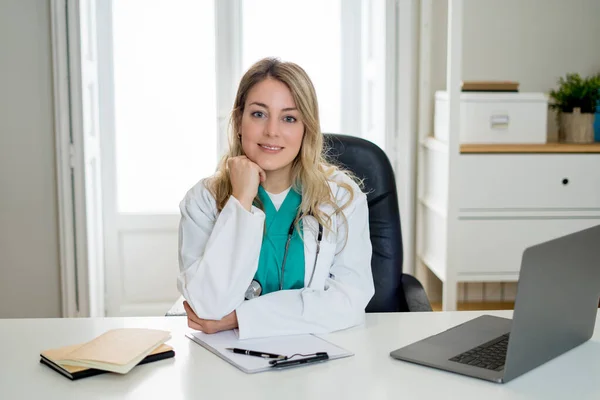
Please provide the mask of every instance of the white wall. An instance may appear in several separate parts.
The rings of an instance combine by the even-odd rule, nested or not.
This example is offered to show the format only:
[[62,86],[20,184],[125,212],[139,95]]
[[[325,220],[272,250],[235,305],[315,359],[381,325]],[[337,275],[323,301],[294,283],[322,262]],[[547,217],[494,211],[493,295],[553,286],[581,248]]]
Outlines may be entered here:
[[[555,87],[557,78],[569,72],[588,74],[600,72],[600,0],[464,0],[463,33],[463,80],[514,80],[520,82],[520,91],[546,92]],[[432,92],[445,89],[445,76],[447,0],[433,0],[433,8],[432,81]],[[549,128],[551,141],[555,137],[556,127],[551,117]]]
[[54,147],[52,76],[49,0],[1,0],[0,5],[0,279],[0,318],[21,317],[59,317],[61,312],[58,237],[57,195]]

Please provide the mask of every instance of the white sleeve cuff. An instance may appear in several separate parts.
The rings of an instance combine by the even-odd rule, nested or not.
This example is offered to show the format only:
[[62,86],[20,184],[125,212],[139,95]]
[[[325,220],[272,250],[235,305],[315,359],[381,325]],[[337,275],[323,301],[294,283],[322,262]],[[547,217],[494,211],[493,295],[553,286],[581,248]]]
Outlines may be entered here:
[[253,205],[251,206],[251,210],[249,211],[242,206],[238,199],[231,195],[228,201],[229,202],[233,202],[234,205],[235,203],[235,207],[239,207],[241,209],[254,215],[259,215],[264,216],[264,212],[260,209],[257,207]]

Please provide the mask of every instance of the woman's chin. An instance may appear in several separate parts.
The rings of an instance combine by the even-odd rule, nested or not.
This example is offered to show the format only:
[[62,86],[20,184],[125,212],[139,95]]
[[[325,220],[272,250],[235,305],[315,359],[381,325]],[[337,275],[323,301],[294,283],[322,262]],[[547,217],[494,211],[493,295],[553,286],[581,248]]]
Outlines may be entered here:
[[268,162],[258,162],[257,165],[267,173],[269,173],[279,171],[284,169],[290,164],[280,163],[270,162],[266,161]]
[[284,168],[281,166],[275,166],[267,164],[268,165],[260,165],[259,163],[259,165],[266,173],[270,173],[278,171],[282,169]]

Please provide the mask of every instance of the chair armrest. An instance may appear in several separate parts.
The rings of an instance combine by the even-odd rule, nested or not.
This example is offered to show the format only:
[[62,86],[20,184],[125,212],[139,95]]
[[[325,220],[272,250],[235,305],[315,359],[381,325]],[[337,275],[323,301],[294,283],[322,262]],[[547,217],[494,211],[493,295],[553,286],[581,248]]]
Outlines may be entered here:
[[402,282],[408,308],[410,312],[417,312],[432,311],[431,305],[424,289],[420,282],[414,277],[408,274],[403,274],[402,278]]
[[182,295],[179,298],[167,312],[164,316],[183,316],[187,315],[184,308],[183,303],[184,299]]

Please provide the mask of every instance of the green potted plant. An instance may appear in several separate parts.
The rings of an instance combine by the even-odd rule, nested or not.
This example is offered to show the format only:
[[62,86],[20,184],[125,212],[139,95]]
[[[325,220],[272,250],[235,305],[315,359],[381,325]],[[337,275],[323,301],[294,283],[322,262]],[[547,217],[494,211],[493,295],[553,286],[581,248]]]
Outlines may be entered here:
[[560,77],[558,81],[558,89],[551,90],[550,97],[553,101],[551,102],[550,107],[558,111],[559,140],[568,143],[590,143],[594,141],[594,132],[593,128],[597,102],[600,100],[600,74],[584,78],[576,73],[569,73],[564,78]]

